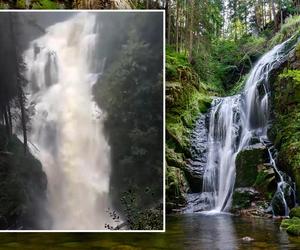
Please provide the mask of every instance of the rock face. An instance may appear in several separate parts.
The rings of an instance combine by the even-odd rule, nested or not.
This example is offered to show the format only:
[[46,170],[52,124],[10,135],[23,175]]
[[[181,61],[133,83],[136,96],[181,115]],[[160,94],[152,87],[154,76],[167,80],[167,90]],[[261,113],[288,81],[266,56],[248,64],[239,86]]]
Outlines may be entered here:
[[194,193],[201,192],[202,190],[203,176],[205,168],[207,161],[207,153],[208,131],[208,115],[201,115],[196,122],[195,127],[191,134],[190,145],[191,159],[187,159],[187,178],[190,185],[191,191]]
[[278,151],[278,166],[292,177],[296,184],[296,192],[298,203],[300,200],[300,123],[300,44],[299,42],[295,49],[291,52],[287,65],[279,72],[275,72],[273,78],[272,91],[273,123],[269,133]]
[[259,171],[258,166],[269,161],[268,158],[268,153],[267,149],[263,144],[259,143],[257,143],[246,148],[239,153],[236,158],[236,178],[235,187],[250,187],[254,185],[259,173]]
[[2,144],[7,140],[1,135],[0,142],[0,201],[0,229],[40,229],[49,228],[50,220],[45,208],[47,181],[46,176],[42,169],[41,163],[37,160],[29,153],[24,156],[23,148],[23,144],[14,136],[8,141],[6,145]]

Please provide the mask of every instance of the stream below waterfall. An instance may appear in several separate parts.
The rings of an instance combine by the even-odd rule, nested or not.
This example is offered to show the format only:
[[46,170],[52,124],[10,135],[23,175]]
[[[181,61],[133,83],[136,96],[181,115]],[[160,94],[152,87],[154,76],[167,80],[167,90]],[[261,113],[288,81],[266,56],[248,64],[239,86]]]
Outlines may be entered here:
[[[39,249],[50,250],[78,249],[85,250],[89,249],[140,250],[170,249],[171,250],[226,250],[263,249],[267,250],[288,249],[300,249],[300,238],[289,236],[285,231],[280,229],[280,221],[261,218],[244,218],[223,214],[212,216],[208,216],[201,214],[186,214],[182,215],[167,216],[167,228],[165,233],[125,233],[101,234],[97,233],[81,234],[70,233],[16,234],[8,234],[4,233],[0,234],[0,250],[22,249],[27,250]],[[253,238],[253,241],[247,241],[242,239],[245,237]]]

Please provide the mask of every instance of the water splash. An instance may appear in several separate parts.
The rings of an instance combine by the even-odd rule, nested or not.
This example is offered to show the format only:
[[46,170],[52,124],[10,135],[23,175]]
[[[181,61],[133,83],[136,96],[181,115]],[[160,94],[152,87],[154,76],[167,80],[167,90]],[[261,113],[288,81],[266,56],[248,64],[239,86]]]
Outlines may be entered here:
[[[259,60],[251,71],[247,80],[244,90],[238,95],[222,98],[217,98],[213,101],[209,119],[208,147],[207,162],[203,182],[203,191],[205,194],[206,210],[211,210],[210,214],[229,210],[231,206],[232,195],[235,181],[235,160],[237,155],[241,150],[250,145],[253,138],[256,138],[266,145],[267,139],[267,132],[270,118],[269,116],[270,112],[269,97],[270,93],[269,82],[269,75],[272,70],[280,65],[285,59],[287,54],[285,50],[289,41],[276,46],[268,52]],[[288,184],[282,176],[281,172],[277,169],[275,161],[270,152],[270,162],[280,178],[276,194],[281,200],[284,207],[284,214],[288,215],[288,207],[285,198],[284,189]]]
[[48,28],[45,35],[31,42],[29,49],[23,55],[28,68],[27,75],[29,82],[28,97],[32,114],[30,140],[38,150],[31,148],[41,161],[48,180],[48,208],[53,221],[52,229],[104,229],[105,223],[111,223],[107,211],[109,204],[110,148],[105,138],[102,130],[103,122],[103,113],[93,101],[92,92],[92,86],[97,80],[103,69],[105,60],[100,61],[96,59],[95,53],[100,39],[99,28],[95,14],[81,13],[64,22],[58,23]]

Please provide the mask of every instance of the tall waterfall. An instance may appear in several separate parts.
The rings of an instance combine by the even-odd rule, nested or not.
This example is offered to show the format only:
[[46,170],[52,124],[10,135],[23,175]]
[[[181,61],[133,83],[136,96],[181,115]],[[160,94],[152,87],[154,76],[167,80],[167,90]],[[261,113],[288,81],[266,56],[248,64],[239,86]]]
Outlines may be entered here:
[[[270,90],[269,85],[269,73],[276,67],[281,64],[286,57],[285,49],[287,42],[276,46],[262,57],[253,68],[250,73],[243,91],[240,94],[223,98],[216,98],[213,102],[209,118],[207,162],[203,182],[203,190],[208,207],[212,213],[216,212],[227,211],[230,209],[232,196],[235,180],[235,160],[238,153],[247,146],[250,145],[252,139],[256,138],[266,145],[270,143],[267,136],[267,131],[269,123],[270,106],[269,101]],[[278,170],[275,163],[271,149],[269,149],[270,157],[270,162],[281,179],[278,184],[277,193],[285,206],[285,213],[288,213],[283,190],[287,184]]]
[[29,108],[32,112],[30,137],[31,149],[41,161],[48,180],[48,206],[50,215],[52,219],[52,229],[62,229],[66,230],[79,229],[104,229],[105,223],[110,223],[107,211],[109,203],[110,148],[105,138],[102,130],[103,120],[103,114],[94,101],[92,95],[92,87],[103,70],[104,61],[97,60],[95,54],[100,36],[95,14],[87,13],[80,13],[68,20],[49,27],[43,36],[31,42],[29,49],[24,54],[24,59],[27,66],[27,77],[29,81],[28,95],[29,103]]

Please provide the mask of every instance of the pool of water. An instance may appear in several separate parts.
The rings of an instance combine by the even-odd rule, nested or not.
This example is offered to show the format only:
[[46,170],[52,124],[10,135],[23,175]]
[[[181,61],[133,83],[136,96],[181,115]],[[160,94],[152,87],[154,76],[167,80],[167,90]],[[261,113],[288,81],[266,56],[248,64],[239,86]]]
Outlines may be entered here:
[[[242,218],[224,214],[220,215],[186,214],[186,215],[167,216],[167,229],[166,233],[0,233],[0,250],[20,249],[55,250],[62,250],[109,249],[115,250],[160,249],[168,249],[211,250],[218,249],[222,250],[241,249],[300,249],[300,237],[292,237],[279,227],[280,222],[268,219],[257,218]],[[242,237],[250,237],[254,239],[252,242],[243,241]]]

